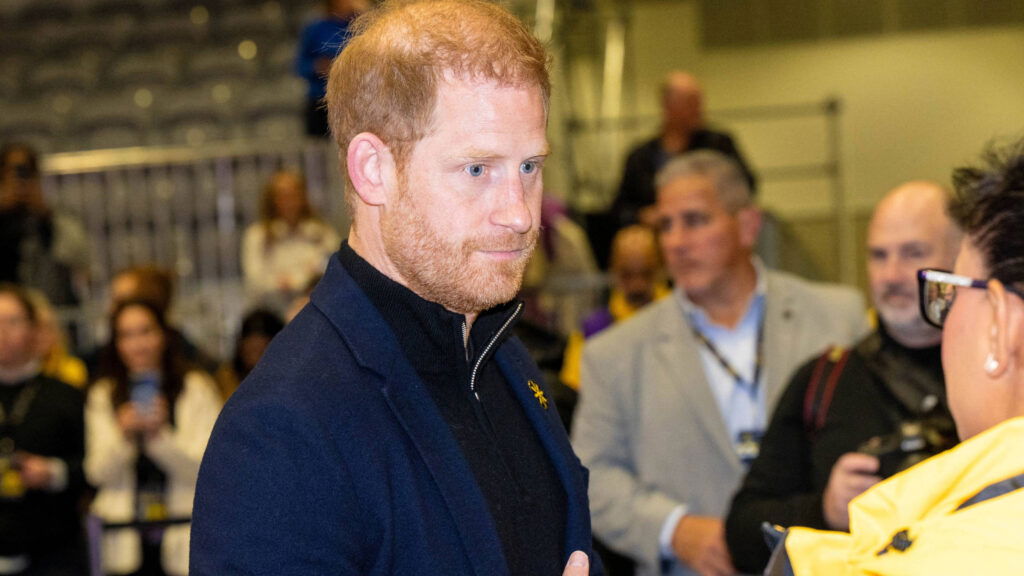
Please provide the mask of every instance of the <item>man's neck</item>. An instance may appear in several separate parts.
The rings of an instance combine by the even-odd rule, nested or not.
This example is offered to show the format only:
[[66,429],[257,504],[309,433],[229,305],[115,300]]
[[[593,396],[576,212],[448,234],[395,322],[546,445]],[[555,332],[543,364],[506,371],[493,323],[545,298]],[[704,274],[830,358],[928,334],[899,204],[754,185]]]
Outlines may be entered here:
[[468,313],[464,315],[466,328],[464,336],[464,344],[468,345],[469,335],[473,325],[479,314],[477,311],[472,313]]
[[661,137],[661,146],[663,150],[671,155],[677,154],[683,152],[689,146],[691,133],[685,129],[666,127]]
[[700,308],[712,323],[731,329],[735,328],[743,318],[757,289],[757,271],[752,262],[747,261],[734,272],[730,281],[723,286],[716,286],[699,295],[686,294],[693,304]]
[[11,385],[18,384],[38,374],[40,370],[40,361],[30,358],[27,362],[5,367],[0,367],[0,385]]
[[912,328],[898,328],[886,325],[886,332],[895,342],[906,348],[913,349],[922,349],[937,346],[941,343],[942,332],[929,326],[923,326]]
[[[359,231],[354,226],[349,230],[348,243],[352,250],[377,270],[392,280],[408,287],[407,283],[403,279],[380,248],[372,248],[383,246],[382,240],[377,236],[372,241],[364,241]],[[473,324],[477,318],[480,312],[464,313],[466,326],[465,339],[467,339]]]

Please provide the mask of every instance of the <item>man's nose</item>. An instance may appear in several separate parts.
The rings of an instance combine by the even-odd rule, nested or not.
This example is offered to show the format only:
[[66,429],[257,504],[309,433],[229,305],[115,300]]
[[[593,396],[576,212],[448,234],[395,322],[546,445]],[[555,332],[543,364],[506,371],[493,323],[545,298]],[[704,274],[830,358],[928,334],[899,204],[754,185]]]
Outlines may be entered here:
[[518,177],[512,177],[502,194],[498,205],[492,216],[492,221],[496,224],[507,228],[519,234],[527,233],[533,226],[533,216],[526,198],[527,192],[521,181]]
[[678,223],[672,223],[670,222],[662,227],[658,235],[663,250],[670,250],[674,251],[683,250],[688,246],[690,239],[690,235],[684,227]]
[[901,258],[894,257],[887,259],[882,269],[884,280],[891,285],[901,285],[911,280],[912,273],[908,271],[906,264]]

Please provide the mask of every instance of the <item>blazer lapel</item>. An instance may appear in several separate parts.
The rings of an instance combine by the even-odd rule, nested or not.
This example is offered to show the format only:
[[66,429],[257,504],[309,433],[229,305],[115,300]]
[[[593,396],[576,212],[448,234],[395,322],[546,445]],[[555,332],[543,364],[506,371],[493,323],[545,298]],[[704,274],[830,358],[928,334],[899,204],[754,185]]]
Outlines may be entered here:
[[473,474],[458,445],[424,385],[404,358],[394,363],[395,369],[382,389],[383,394],[419,453],[440,491],[455,522],[470,562],[478,576],[502,575],[508,574],[507,562],[502,552],[502,547],[485,499],[476,482]]
[[[563,556],[566,560],[571,552],[578,549],[589,551],[591,546],[591,533],[589,508],[583,467],[573,451],[563,427],[552,397],[547,396],[546,387],[542,387],[542,376],[533,363],[523,345],[517,340],[512,340],[501,347],[494,357],[513,394],[522,406],[527,417],[535,430],[559,477],[567,495],[567,521]],[[534,389],[531,383],[539,388]]]
[[770,271],[768,274],[765,303],[764,348],[765,362],[763,383],[766,387],[766,406],[775,406],[786,385],[789,374],[779,367],[793,367],[799,359],[794,357],[794,347],[792,343],[798,340],[799,332],[802,327],[798,307],[792,296]]
[[[325,274],[333,279],[329,282],[323,282],[311,296],[312,303],[322,310],[346,342],[358,362],[382,377],[381,392],[417,450],[442,495],[454,520],[468,558],[478,576],[507,575],[508,570],[499,539],[485,500],[457,443],[424,384],[406,359],[386,322],[334,256]],[[321,288],[329,284],[332,289]]]
[[[658,329],[659,337],[654,351],[659,369],[652,384],[661,387],[669,394],[679,396],[672,401],[666,401],[666,407],[680,405],[694,415],[711,439],[718,451],[731,460],[738,461],[726,424],[708,383],[699,351],[701,345],[694,337],[688,325],[677,299],[672,296],[672,309],[662,316]],[[679,418],[685,417],[680,413]]]

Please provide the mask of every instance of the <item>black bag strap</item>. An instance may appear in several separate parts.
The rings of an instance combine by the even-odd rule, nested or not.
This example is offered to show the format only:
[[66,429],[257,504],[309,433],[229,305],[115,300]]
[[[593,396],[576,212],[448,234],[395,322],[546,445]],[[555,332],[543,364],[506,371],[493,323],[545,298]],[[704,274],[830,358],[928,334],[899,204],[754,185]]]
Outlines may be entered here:
[[803,411],[803,422],[805,431],[812,437],[823,428],[836,386],[851,353],[850,348],[836,347],[830,347],[816,362],[804,396]]

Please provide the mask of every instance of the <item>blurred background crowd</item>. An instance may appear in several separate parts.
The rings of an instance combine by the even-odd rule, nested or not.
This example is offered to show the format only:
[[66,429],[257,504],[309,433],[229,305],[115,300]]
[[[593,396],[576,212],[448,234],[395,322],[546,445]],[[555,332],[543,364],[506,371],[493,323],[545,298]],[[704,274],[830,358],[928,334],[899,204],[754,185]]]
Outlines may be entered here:
[[[325,137],[322,76],[340,48],[349,22],[370,0],[5,0],[0,7],[0,427],[0,543],[0,574],[84,574],[88,559],[104,558],[93,574],[186,574],[188,518],[199,460],[220,407],[253,367],[272,338],[301,309],[347,229],[335,148]],[[768,216],[757,250],[765,264],[801,275],[866,288],[864,241],[871,206],[890,187],[910,177],[945,178],[950,166],[970,156],[987,138],[1018,129],[1024,87],[1024,7],[1013,1],[966,2],[760,0],[748,3],[683,0],[542,0],[512,4],[557,54],[551,140],[555,143],[542,219],[542,238],[523,287],[528,313],[518,330],[553,386],[567,426],[576,401],[583,341],[671,291],[646,208],[654,202],[654,173],[671,157],[692,149],[716,149],[738,163]],[[79,529],[87,512],[109,524],[90,554]],[[147,529],[117,529],[116,523],[146,522]],[[708,113],[705,92],[718,99]],[[879,55],[899,55],[882,67]]]

